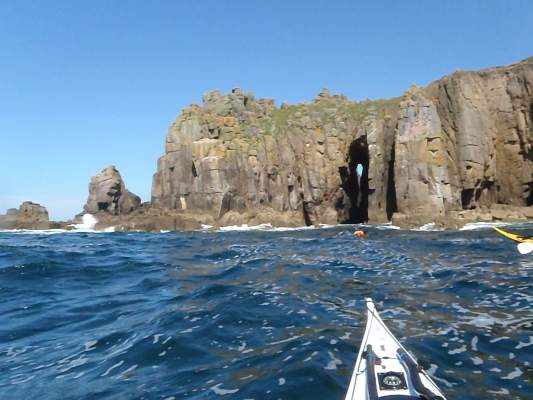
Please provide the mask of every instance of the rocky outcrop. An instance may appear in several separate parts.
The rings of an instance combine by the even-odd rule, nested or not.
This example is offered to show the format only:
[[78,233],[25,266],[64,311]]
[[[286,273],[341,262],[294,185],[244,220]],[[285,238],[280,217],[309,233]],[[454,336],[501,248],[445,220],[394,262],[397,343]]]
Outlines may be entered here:
[[[225,95],[215,92],[205,95],[203,107],[194,105],[185,110],[169,129],[166,142],[166,153],[158,162],[158,170],[154,177],[152,189],[152,206],[167,209],[209,212],[217,220],[229,211],[244,214],[244,221],[263,213],[272,215],[288,224],[332,223],[367,219],[369,191],[385,197],[387,185],[389,155],[382,150],[387,140],[386,132],[393,128],[392,117],[387,116],[389,110],[393,110],[398,100],[378,102],[351,102],[342,96],[332,96],[326,89],[311,103],[277,108],[272,100],[264,99],[256,100],[252,94],[243,94],[240,89],[236,89]],[[372,203],[376,219],[386,220],[385,203],[381,209]],[[362,176],[358,176],[356,170],[357,163],[363,166]]]
[[532,149],[533,137],[533,58],[508,67],[490,69],[478,72],[460,72],[444,78],[430,85],[426,92],[431,96],[441,118],[442,131],[449,143],[450,159],[455,167],[453,171],[457,178],[458,185],[454,185],[454,205],[464,209],[470,209],[497,204],[505,204],[518,206],[531,205],[533,201],[533,153]]
[[131,213],[119,215],[97,214],[98,219],[94,229],[101,230],[109,229],[115,231],[155,231],[153,232],[176,230],[194,230],[202,228],[202,225],[215,225],[215,221],[213,217],[206,213],[201,213],[183,212],[179,210],[165,210],[152,207],[148,204],[142,204],[138,209]]
[[399,213],[406,214],[419,218],[423,222],[427,222],[429,216],[433,220],[443,218],[447,211],[458,207],[457,189],[460,185],[456,164],[452,156],[452,144],[449,137],[443,132],[441,120],[436,106],[421,89],[413,87],[405,95],[399,106],[399,116],[394,138],[394,177],[396,196],[396,209]]
[[115,166],[109,166],[96,175],[92,177],[89,186],[89,196],[87,202],[84,206],[84,212],[94,214],[121,215],[128,214],[139,208],[141,201],[139,197],[126,189],[125,184],[119,172]]
[[15,229],[17,220],[18,210],[19,209],[13,208],[6,210],[6,214],[0,214],[0,229]]
[[160,158],[152,186],[152,208],[181,213],[208,214],[214,221],[262,221],[261,215],[286,225],[350,222],[385,222],[392,218],[407,223],[460,220],[472,215],[501,216],[501,207],[519,207],[521,215],[531,214],[523,209],[533,204],[533,58],[517,64],[475,72],[458,72],[422,88],[412,87],[400,99],[354,102],[324,90],[310,103],[277,107],[270,99],[256,99],[253,94],[236,89],[226,95],[215,91],[204,96],[202,105],[193,105],[183,111],[168,131],[164,155]]
[[18,209],[8,209],[5,215],[0,215],[0,229],[48,229],[50,225],[49,217],[47,209],[39,204],[28,201],[22,203]]

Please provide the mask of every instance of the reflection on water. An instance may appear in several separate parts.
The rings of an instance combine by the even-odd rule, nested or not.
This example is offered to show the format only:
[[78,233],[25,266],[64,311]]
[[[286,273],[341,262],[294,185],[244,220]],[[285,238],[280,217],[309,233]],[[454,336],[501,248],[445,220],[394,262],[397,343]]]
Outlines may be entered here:
[[43,234],[0,233],[0,398],[93,399],[343,399],[364,328],[364,297],[373,297],[389,327],[420,360],[450,399],[527,399],[533,391],[533,309],[533,258],[519,255],[514,245],[487,229],[455,232],[416,232],[370,228],[368,240],[354,239],[350,227],[338,228],[277,232],[107,233]]

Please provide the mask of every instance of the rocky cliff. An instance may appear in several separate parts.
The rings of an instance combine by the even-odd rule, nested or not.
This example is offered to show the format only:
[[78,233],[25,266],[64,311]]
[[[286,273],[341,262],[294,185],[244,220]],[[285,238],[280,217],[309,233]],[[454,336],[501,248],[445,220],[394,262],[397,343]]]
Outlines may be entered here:
[[395,175],[398,212],[427,220],[433,215],[440,217],[455,217],[468,214],[460,210],[475,210],[486,213],[493,209],[496,217],[501,215],[502,205],[507,205],[512,215],[528,217],[532,214],[530,210],[519,208],[528,207],[533,203],[533,155],[531,147],[533,140],[533,58],[508,67],[490,69],[477,72],[458,72],[433,83],[423,90],[412,89],[400,106],[400,116],[395,141],[396,162]]
[[[333,96],[325,89],[312,103],[277,107],[272,100],[262,99],[256,100],[252,94],[244,94],[237,88],[225,95],[215,92],[205,95],[203,107],[194,105],[185,110],[169,129],[166,142],[166,153],[159,161],[152,188],[152,205],[161,208],[209,212],[214,218],[229,222],[268,222],[297,225],[367,220],[370,213],[372,220],[387,221],[386,198],[391,152],[384,149],[391,148],[395,121],[394,111],[398,108],[399,99],[375,102],[352,102],[341,96]],[[368,201],[370,192],[380,202]],[[362,166],[361,177],[357,173],[357,164]]]
[[412,87],[402,97],[388,100],[357,102],[323,91],[310,103],[277,107],[273,100],[257,98],[236,88],[226,95],[216,91],[203,96],[203,105],[193,105],[183,111],[170,128],[166,138],[165,153],[159,160],[152,187],[152,206],[158,209],[194,213],[206,213],[220,223],[265,222],[288,225],[353,222],[384,222],[392,219],[401,224],[494,218],[506,208],[518,219],[533,216],[529,208],[533,200],[533,58],[514,65],[473,72],[457,72],[423,88]]

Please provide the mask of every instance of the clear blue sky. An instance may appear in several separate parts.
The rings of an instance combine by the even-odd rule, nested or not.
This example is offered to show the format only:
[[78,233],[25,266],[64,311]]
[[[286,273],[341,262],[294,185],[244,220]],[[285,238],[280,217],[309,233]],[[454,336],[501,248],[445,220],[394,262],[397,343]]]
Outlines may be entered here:
[[222,1],[47,0],[37,1],[2,0],[0,6],[0,213],[26,199],[40,202],[48,208],[53,219],[69,218],[80,211],[85,201],[90,177],[106,166],[114,163],[122,174],[129,189],[148,201],[157,158],[163,153],[166,130],[182,108],[193,102],[200,102],[202,93],[215,89],[226,90],[238,86],[259,96],[293,103],[311,100],[323,86],[354,99],[383,98],[400,95],[413,83],[424,85],[457,69],[475,69],[512,63],[533,55],[533,1],[524,0],[480,1],[312,1]]

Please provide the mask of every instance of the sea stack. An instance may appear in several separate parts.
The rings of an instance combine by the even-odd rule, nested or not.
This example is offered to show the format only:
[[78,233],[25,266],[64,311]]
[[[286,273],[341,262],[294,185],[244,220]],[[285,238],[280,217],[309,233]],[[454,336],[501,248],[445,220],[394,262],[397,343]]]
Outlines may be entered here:
[[89,186],[89,196],[84,208],[84,213],[98,214],[119,215],[128,214],[137,209],[140,205],[141,201],[139,197],[133,193],[127,190],[121,175],[115,166],[109,166],[96,175],[92,177]]
[[20,205],[19,209],[8,209],[5,215],[0,215],[0,229],[48,229],[50,226],[48,210],[42,205],[29,201],[25,201]]

